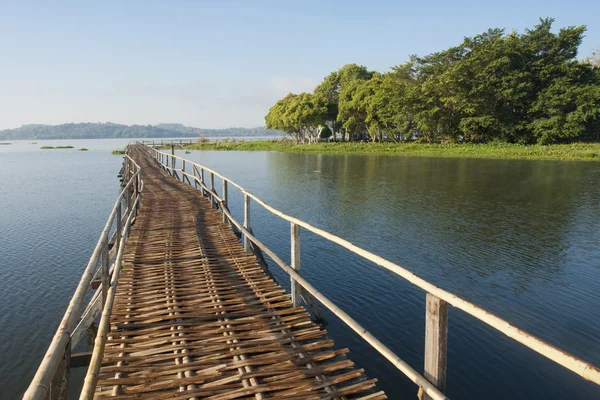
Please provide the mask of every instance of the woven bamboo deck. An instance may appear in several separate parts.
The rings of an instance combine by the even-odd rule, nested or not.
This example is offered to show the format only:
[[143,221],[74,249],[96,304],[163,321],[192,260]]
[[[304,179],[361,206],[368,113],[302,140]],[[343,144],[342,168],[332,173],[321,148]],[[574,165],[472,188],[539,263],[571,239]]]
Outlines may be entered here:
[[347,349],[335,350],[333,341],[326,337],[326,332],[311,321],[304,307],[293,308],[290,296],[261,268],[253,254],[246,253],[229,225],[223,223],[221,215],[199,191],[178,181],[162,171],[142,149],[135,148],[131,154],[142,169],[144,186],[141,210],[127,243],[111,319],[111,325],[95,398],[142,399],[367,399],[386,399],[385,394],[375,388],[376,379],[369,379],[345,356]]

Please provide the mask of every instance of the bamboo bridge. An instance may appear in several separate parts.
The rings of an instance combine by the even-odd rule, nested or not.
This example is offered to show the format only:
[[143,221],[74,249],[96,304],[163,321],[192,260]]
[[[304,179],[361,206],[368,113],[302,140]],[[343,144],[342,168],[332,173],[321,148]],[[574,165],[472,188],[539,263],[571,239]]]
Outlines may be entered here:
[[[461,310],[588,380],[600,385],[600,371],[595,366],[569,355],[486,311],[422,279],[403,268],[338,237],[278,211],[216,171],[137,141],[128,147],[121,173],[123,190],[119,196],[56,333],[23,399],[66,399],[71,368],[87,366],[88,370],[79,395],[80,399],[282,399],[349,399],[378,400],[387,398],[374,379],[370,378],[347,357],[348,349],[337,349],[323,328],[311,320],[310,312],[318,302],[332,312],[416,384],[415,395],[422,399],[445,399],[448,316],[448,304]],[[302,227],[399,275],[426,292],[425,361],[422,374],[404,361],[301,276],[300,231]],[[255,236],[250,225],[250,210],[252,201],[290,223],[291,263],[286,263]],[[272,277],[264,260],[263,253],[290,275],[291,295],[287,293]],[[244,222],[238,222],[229,211],[229,189],[240,189],[244,199]],[[71,353],[90,328],[99,319],[93,352]],[[215,185],[215,178],[221,179],[220,192]]]

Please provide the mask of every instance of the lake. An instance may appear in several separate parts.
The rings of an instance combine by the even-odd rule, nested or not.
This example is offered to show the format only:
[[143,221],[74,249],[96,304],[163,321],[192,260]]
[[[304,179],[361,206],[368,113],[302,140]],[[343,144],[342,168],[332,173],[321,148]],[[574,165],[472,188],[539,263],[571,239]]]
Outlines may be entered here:
[[[218,170],[281,211],[329,231],[405,267],[425,279],[472,302],[584,360],[600,365],[600,163],[426,158],[396,156],[314,155],[260,152],[193,152],[189,154],[178,154]],[[44,141],[20,141],[0,148],[0,370],[1,398],[12,399],[22,394],[34,373],[85,267],[119,190],[117,176],[122,158],[109,153],[126,145],[127,140],[90,140]],[[425,293],[392,273],[302,230],[302,275],[417,370],[423,371]],[[451,307],[449,315],[449,350],[447,394],[452,399],[598,398],[600,388],[527,349],[467,315]],[[337,319],[326,312],[328,332],[338,348],[350,347],[350,358],[371,377],[376,377],[390,398],[415,398],[418,388]],[[252,228],[259,239],[289,261],[289,224],[252,204]],[[241,218],[242,206],[240,193],[229,189],[233,214]],[[70,145],[91,149],[87,152],[72,150],[39,150],[41,145]],[[272,262],[271,269],[278,281],[289,288],[288,277]]]

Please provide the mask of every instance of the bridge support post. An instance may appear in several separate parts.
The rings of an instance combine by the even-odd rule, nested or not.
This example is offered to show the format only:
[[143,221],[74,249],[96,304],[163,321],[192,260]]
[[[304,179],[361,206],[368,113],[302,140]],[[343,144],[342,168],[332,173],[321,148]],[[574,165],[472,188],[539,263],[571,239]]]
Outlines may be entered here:
[[[300,226],[292,222],[291,225],[291,268],[295,270],[299,275],[301,266],[300,261],[301,261],[300,252]],[[291,294],[293,305],[293,307],[298,307],[301,302],[301,287],[299,283],[291,276]]]
[[[223,178],[222,183],[222,198],[223,202],[222,204],[222,208],[228,208],[228,189],[227,180]],[[228,223],[227,217],[225,213],[222,209],[223,223]]]
[[[244,193],[244,223],[243,225],[245,229],[249,231],[250,229],[250,197],[246,194],[248,193]],[[243,242],[244,246],[244,250],[248,253],[252,251],[250,241],[245,233]]]
[[[440,299],[433,295],[428,293],[426,297],[426,315],[425,338],[425,350],[424,377],[443,393],[445,391],[447,359],[448,323],[448,303]],[[428,400],[432,399],[425,393],[423,393],[422,400]]]
[[215,189],[214,180],[214,174],[212,171],[210,174],[210,180],[211,198],[211,208],[215,208],[216,206],[216,202],[214,196]]
[[121,239],[122,235],[122,208],[120,200],[117,204],[116,213],[116,225],[115,246],[115,250],[116,248],[115,254],[117,254],[119,249]]
[[101,274],[102,296],[102,304],[104,305],[106,301],[109,285],[109,265],[108,236],[102,244],[101,263]]
[[67,400],[68,384],[70,376],[71,360],[71,340],[67,344],[62,358],[59,363],[53,379],[50,384],[50,388],[47,399],[50,400]]
[[[139,186],[140,175],[135,176],[134,184],[134,188],[132,202],[136,202],[135,201],[140,192],[140,184]],[[137,215],[139,210],[140,204],[140,202],[138,202],[134,211],[134,219]]]
[[185,166],[186,164],[185,159],[182,159],[182,182],[187,181],[191,186],[191,182],[189,178],[185,173]]

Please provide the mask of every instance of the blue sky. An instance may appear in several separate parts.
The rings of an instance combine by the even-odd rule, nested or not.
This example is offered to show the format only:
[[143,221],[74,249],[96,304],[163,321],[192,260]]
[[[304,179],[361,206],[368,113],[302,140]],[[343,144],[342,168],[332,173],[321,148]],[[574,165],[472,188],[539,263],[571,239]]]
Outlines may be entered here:
[[0,1],[0,130],[30,123],[111,122],[131,124],[153,124],[170,121],[205,128],[262,126],[267,109],[279,98],[290,92],[310,91],[323,77],[347,63],[358,63],[381,72],[407,60],[409,54],[423,55],[461,43],[463,36],[471,36],[493,27],[521,30],[536,24],[540,17],[556,17],[555,28],[586,24],[589,30],[579,52],[583,58],[600,46],[600,1],[438,1],[416,2],[382,1],[308,1],[226,0],[152,1],[6,2]]

